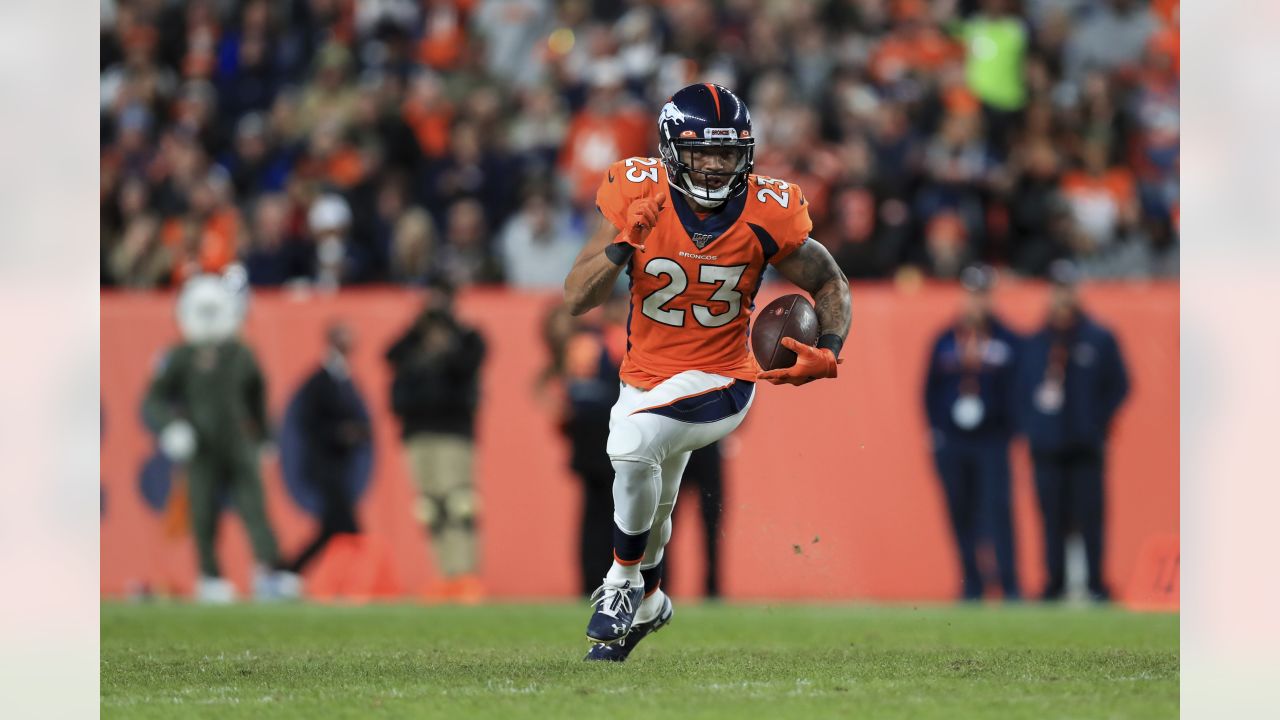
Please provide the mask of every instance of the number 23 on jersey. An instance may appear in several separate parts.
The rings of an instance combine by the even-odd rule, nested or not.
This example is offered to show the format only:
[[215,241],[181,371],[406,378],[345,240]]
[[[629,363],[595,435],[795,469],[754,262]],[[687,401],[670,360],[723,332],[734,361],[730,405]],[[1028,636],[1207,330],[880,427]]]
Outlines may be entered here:
[[[691,305],[692,317],[702,327],[714,328],[726,325],[740,314],[742,294],[738,286],[747,264],[730,266],[700,265],[696,282],[717,286],[708,300],[726,304],[727,308],[720,312],[709,306],[696,303]],[[648,260],[642,269],[645,273],[659,278],[668,277],[667,284],[646,296],[642,303],[642,311],[645,316],[668,326],[684,327],[686,323],[686,311],[682,309],[670,309],[666,306],[688,289],[689,279],[683,267],[672,259],[659,257]]]

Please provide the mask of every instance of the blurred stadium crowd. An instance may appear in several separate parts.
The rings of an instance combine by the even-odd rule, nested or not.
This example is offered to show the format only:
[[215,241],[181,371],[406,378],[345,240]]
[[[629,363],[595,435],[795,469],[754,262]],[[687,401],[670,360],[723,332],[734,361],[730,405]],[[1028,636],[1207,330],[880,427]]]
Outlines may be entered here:
[[1178,0],[276,0],[103,0],[101,35],[101,257],[103,286],[158,288],[241,261],[255,286],[308,283],[321,288],[376,283],[558,287],[594,218],[594,191],[607,164],[623,156],[655,154],[654,118],[665,97],[691,82],[720,82],[745,96],[759,143],[756,172],[799,183],[812,204],[815,237],[830,248],[850,277],[953,276],[969,261],[984,260],[1028,276],[1043,275],[1053,260],[1069,256],[1092,278],[1177,275],[1179,159]]

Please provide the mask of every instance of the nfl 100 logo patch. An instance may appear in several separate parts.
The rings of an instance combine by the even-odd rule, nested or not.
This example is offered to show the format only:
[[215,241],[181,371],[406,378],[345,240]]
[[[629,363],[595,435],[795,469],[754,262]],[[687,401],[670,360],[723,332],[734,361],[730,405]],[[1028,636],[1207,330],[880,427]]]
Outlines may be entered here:
[[715,238],[715,235],[703,233],[693,233],[691,236],[692,241],[699,250],[703,249],[708,244]]

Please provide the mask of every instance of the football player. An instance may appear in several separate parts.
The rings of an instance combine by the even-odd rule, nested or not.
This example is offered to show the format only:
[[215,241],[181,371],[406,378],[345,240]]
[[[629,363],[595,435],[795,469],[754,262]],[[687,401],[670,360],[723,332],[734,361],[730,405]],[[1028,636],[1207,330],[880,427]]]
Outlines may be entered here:
[[[611,413],[607,450],[614,469],[614,562],[595,594],[586,636],[593,644],[585,659],[623,661],[641,638],[665,625],[672,616],[672,602],[661,589],[663,550],[671,535],[671,515],[689,452],[721,439],[738,427],[752,404],[756,380],[797,385],[837,375],[838,356],[850,325],[850,294],[847,280],[824,247],[809,237],[812,227],[806,200],[796,184],[752,174],[754,145],[748,108],[733,92],[715,84],[696,84],[681,89],[662,107],[658,120],[660,158],[631,157],[609,167],[597,193],[597,206],[604,219],[576,260],[565,282],[565,301],[576,316],[604,302],[623,269],[631,279],[627,350],[620,369],[620,396]],[[750,309],[768,263],[813,297],[821,333],[816,348],[785,338],[783,344],[799,355],[793,367],[762,372],[747,347]]]

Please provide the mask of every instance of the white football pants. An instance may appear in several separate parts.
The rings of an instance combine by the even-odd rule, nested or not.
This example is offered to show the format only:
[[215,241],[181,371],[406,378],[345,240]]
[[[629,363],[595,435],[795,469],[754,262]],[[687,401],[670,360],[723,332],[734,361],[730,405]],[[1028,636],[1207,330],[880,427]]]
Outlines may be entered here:
[[671,535],[671,519],[683,472],[691,452],[724,438],[742,423],[754,398],[754,383],[700,371],[685,371],[646,391],[623,384],[618,401],[612,408],[607,450],[615,471],[613,494],[615,507],[614,520],[620,530],[630,536],[651,531],[640,567],[651,568],[661,562],[663,550]]

